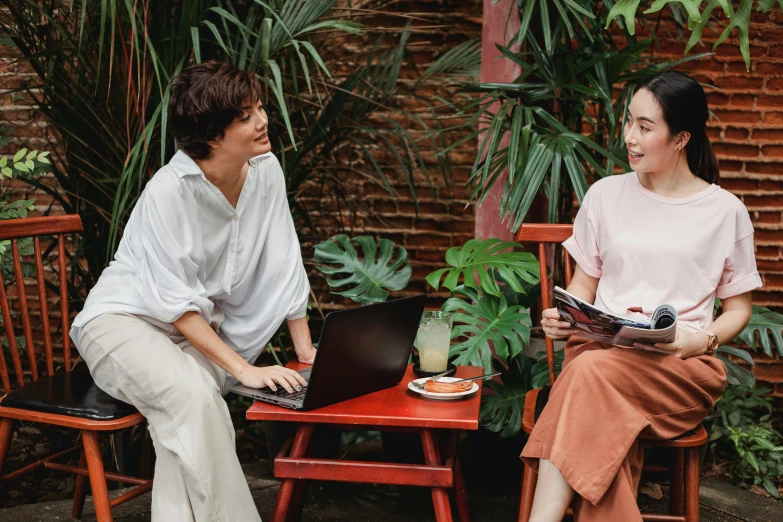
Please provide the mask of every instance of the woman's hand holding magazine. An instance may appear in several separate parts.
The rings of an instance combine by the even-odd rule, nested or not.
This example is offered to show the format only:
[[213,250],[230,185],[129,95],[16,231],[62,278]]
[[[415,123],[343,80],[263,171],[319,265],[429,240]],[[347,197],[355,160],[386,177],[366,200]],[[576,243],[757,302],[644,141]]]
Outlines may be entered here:
[[702,355],[705,351],[705,347],[709,341],[709,335],[703,332],[691,332],[677,327],[674,341],[670,343],[657,343],[653,345],[638,343],[634,343],[634,347],[675,356],[683,359],[694,356]]
[[617,315],[598,308],[582,300],[559,287],[555,287],[554,295],[556,307],[559,313],[559,323],[569,322],[571,329],[577,330],[580,336],[601,342],[615,345],[633,347],[637,343],[652,346],[659,343],[672,344],[676,343],[676,329],[677,313],[675,308],[669,305],[661,305],[656,308],[648,322]]

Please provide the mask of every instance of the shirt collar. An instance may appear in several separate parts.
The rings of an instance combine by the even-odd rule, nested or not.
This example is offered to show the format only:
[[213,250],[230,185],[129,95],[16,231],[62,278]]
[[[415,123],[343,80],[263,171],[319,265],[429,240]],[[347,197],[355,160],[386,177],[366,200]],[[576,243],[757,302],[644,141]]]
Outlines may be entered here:
[[187,175],[203,175],[202,171],[194,160],[183,151],[179,150],[175,154],[170,161],[169,164],[175,171],[180,179]]
[[[178,150],[169,162],[169,164],[175,171],[180,179],[185,176],[190,175],[200,175],[204,176],[203,172],[195,161],[182,150]],[[254,161],[260,161],[273,155],[271,151],[270,152],[257,156],[251,159],[251,166]]]

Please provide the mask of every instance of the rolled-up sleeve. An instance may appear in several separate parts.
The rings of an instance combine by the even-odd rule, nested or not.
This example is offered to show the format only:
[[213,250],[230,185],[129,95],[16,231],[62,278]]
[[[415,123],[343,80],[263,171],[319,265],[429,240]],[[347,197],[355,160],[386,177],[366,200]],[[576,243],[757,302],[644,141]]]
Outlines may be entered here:
[[199,277],[199,266],[185,252],[177,238],[188,238],[188,232],[182,229],[186,225],[176,215],[176,210],[160,199],[164,199],[148,190],[143,201],[141,235],[141,244],[138,275],[138,285],[140,296],[154,319],[170,324],[189,311],[198,312],[209,324],[213,306]]
[[596,233],[597,227],[596,216],[593,208],[595,204],[592,200],[590,191],[588,191],[577,214],[574,224],[572,236],[563,242],[563,246],[571,255],[583,271],[588,275],[595,278],[600,278],[602,274],[602,264],[600,253],[599,237]]
[[753,233],[735,242],[733,252],[726,261],[724,271],[716,291],[716,297],[723,299],[745,293],[761,287],[762,282],[755,262]]

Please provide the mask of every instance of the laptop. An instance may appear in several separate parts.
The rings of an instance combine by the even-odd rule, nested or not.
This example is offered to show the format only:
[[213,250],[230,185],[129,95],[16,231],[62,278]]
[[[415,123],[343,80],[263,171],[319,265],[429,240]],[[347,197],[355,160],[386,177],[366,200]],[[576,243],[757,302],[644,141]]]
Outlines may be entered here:
[[426,301],[426,295],[420,295],[328,313],[326,317],[313,365],[299,372],[308,382],[308,386],[289,394],[281,385],[274,393],[267,387],[259,389],[239,385],[231,388],[234,393],[295,410],[312,410],[397,385],[404,375]]

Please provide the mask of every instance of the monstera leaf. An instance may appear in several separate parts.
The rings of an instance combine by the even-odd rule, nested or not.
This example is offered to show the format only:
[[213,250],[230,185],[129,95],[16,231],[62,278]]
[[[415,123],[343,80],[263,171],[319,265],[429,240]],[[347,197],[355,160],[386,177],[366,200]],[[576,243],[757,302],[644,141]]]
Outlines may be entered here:
[[531,372],[536,360],[532,358],[521,354],[511,361],[507,370],[501,362],[495,359],[495,370],[501,372],[502,384],[491,380],[485,382],[485,386],[496,392],[496,394],[483,396],[481,402],[480,421],[484,427],[494,432],[499,432],[502,437],[512,437],[520,431],[526,393],[532,389],[531,380]]
[[511,289],[519,293],[526,293],[524,283],[535,284],[539,281],[539,266],[536,258],[532,253],[515,251],[519,244],[494,238],[485,240],[471,239],[461,247],[451,247],[446,254],[446,262],[453,267],[436,270],[426,277],[427,282],[437,290],[444,275],[443,286],[454,292],[462,278],[462,284],[466,287],[496,296],[501,296],[501,291],[495,275],[496,271]]
[[[407,252],[402,246],[398,246],[388,239],[381,239],[376,242],[375,237],[361,236],[351,239],[347,235],[339,234],[315,246],[315,262],[334,266],[320,265],[316,267],[326,276],[345,275],[341,278],[326,277],[329,287],[336,288],[348,287],[348,289],[333,293],[349,298],[358,303],[364,304],[385,301],[388,296],[388,290],[398,291],[405,288],[413,271],[407,262],[408,258]],[[360,246],[364,257],[360,259],[359,254],[354,246],[354,242]],[[395,246],[397,257],[394,261]]]
[[783,356],[783,315],[779,314],[761,306],[752,305],[752,315],[749,323],[738,336],[734,341],[740,341],[753,350],[757,350],[756,332],[758,334],[758,343],[765,354],[772,357],[772,348],[773,342],[779,356]]
[[520,306],[509,306],[505,297],[486,294],[479,295],[476,290],[462,285],[454,289],[455,293],[465,296],[468,300],[457,297],[453,297],[446,301],[442,307],[443,311],[454,312],[451,338],[462,341],[451,345],[449,356],[457,356],[452,362],[456,365],[466,365],[483,366],[486,373],[491,373],[493,367],[491,342],[498,357],[504,362],[508,361],[520,354],[530,338],[531,319],[527,309]]

